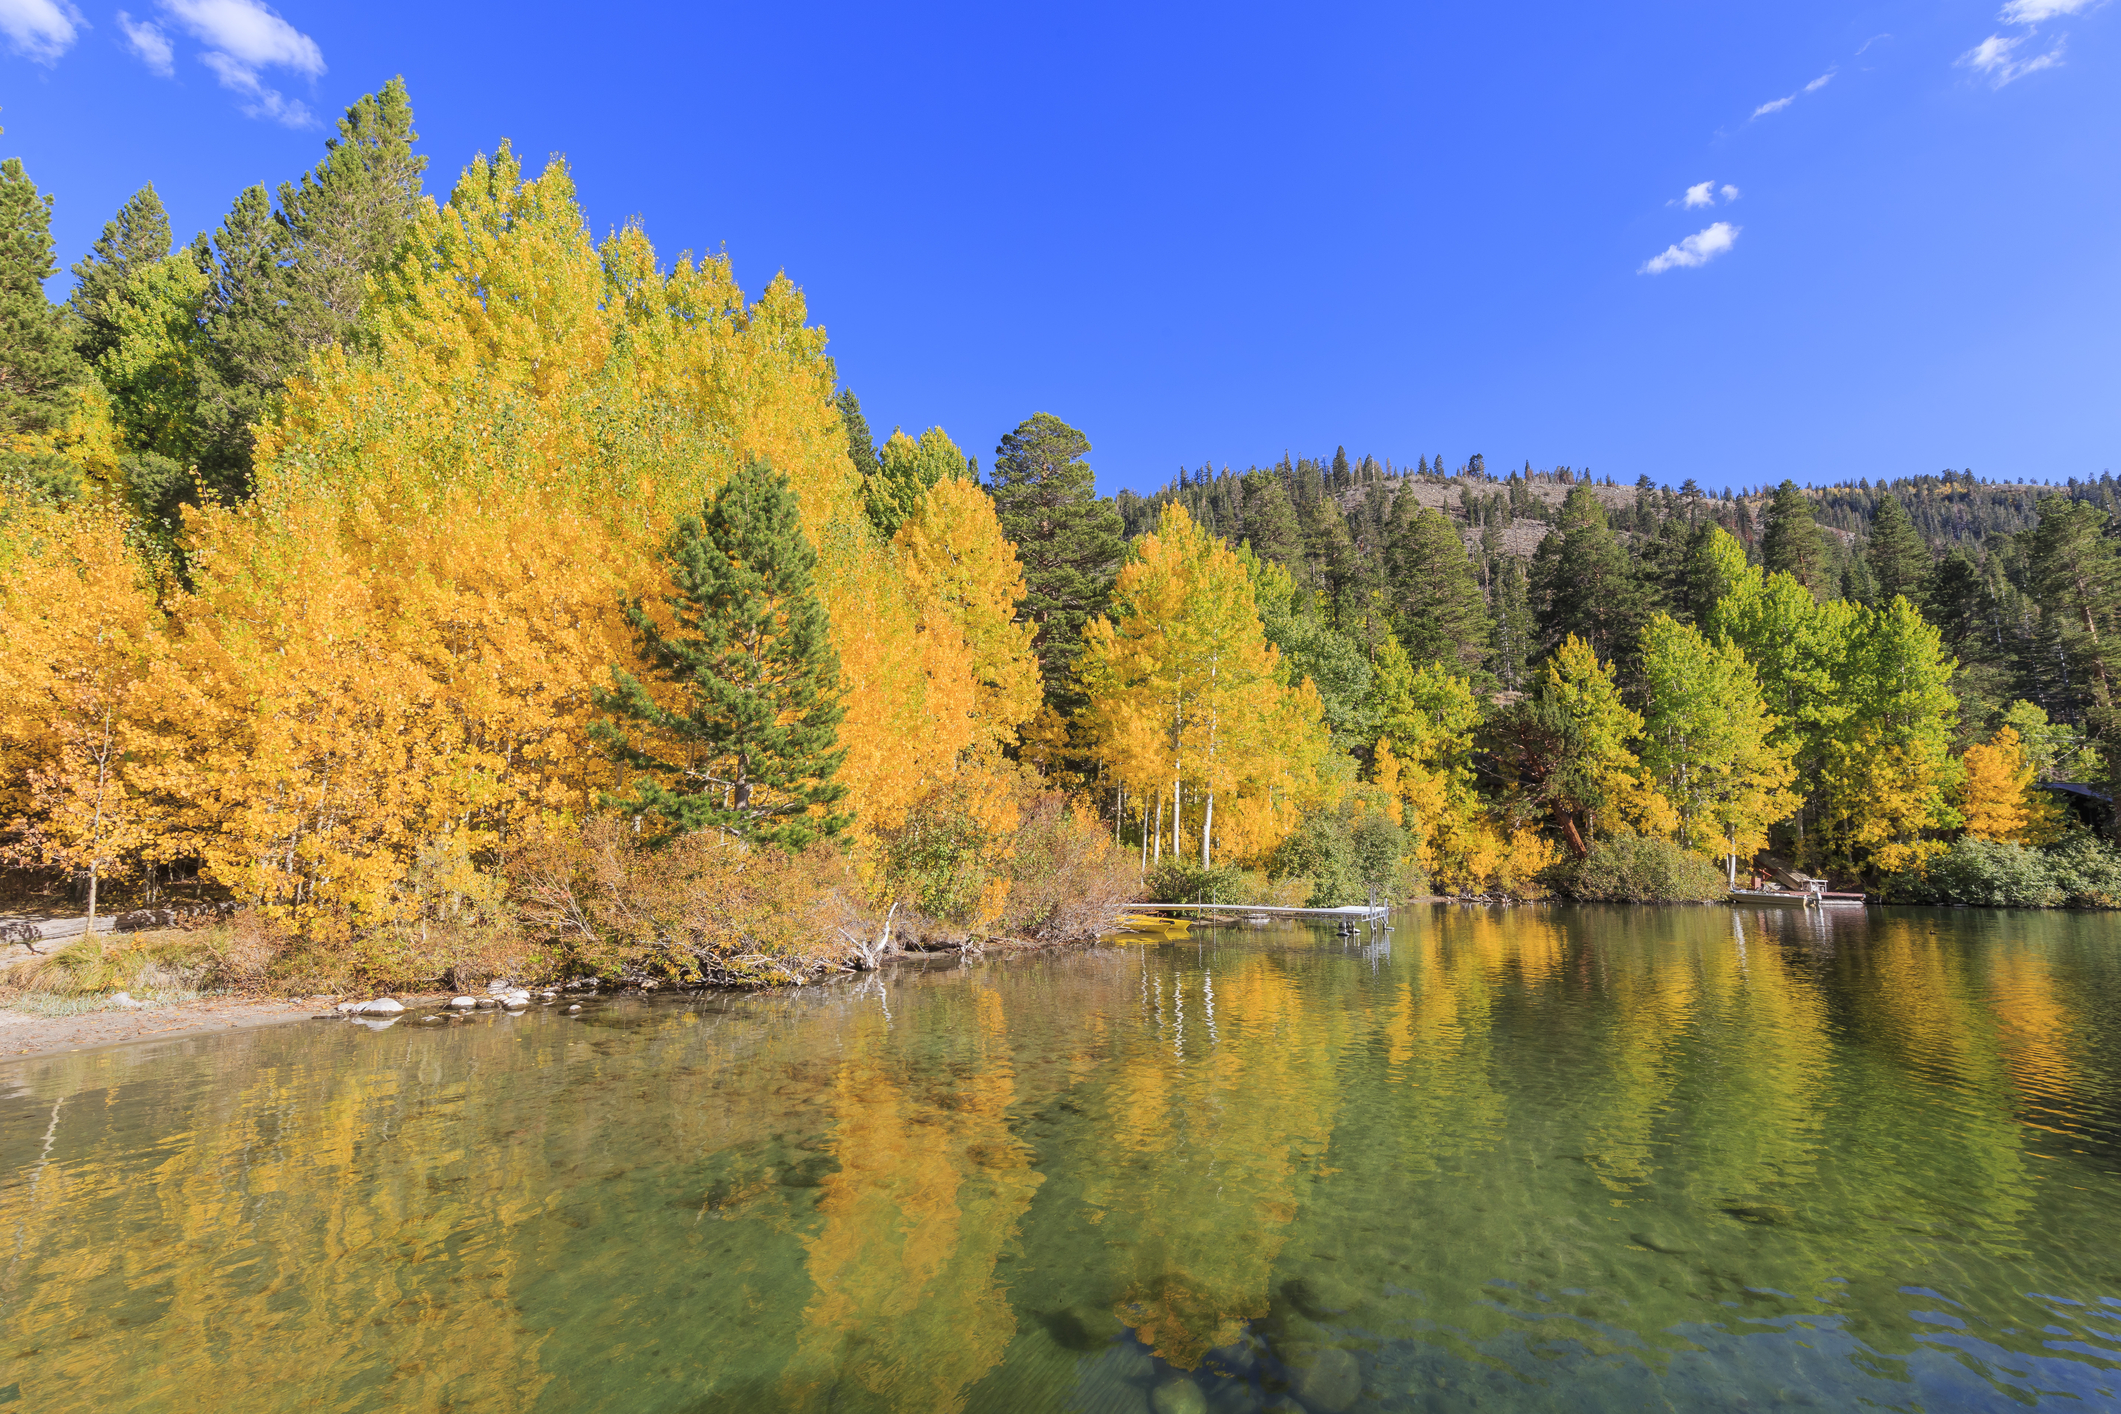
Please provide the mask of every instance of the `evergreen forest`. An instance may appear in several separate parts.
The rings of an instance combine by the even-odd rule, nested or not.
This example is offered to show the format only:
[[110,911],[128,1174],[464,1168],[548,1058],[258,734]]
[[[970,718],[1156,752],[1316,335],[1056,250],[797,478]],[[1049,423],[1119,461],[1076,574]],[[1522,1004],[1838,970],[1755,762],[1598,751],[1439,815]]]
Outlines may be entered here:
[[1967,473],[1711,490],[1421,455],[1412,468],[1342,451],[1243,470],[1184,471],[1155,496],[1099,495],[1086,431],[1037,410],[974,455],[943,431],[872,426],[787,276],[747,293],[724,257],[663,259],[637,224],[592,238],[564,160],[531,173],[505,142],[433,190],[402,81],[350,106],[310,172],[238,193],[218,227],[180,243],[152,185],[116,211],[56,302],[51,196],[12,158],[0,166],[0,841],[12,888],[96,909],[184,906],[239,920],[218,945],[228,977],[262,985],[423,985],[533,972],[689,982],[796,982],[902,949],[1093,935],[1141,897],[1332,905],[1422,895],[1705,900],[1767,862],[1904,900],[2115,906],[2121,887],[2107,798],[2121,744],[2121,526],[2113,481],[2004,485]]

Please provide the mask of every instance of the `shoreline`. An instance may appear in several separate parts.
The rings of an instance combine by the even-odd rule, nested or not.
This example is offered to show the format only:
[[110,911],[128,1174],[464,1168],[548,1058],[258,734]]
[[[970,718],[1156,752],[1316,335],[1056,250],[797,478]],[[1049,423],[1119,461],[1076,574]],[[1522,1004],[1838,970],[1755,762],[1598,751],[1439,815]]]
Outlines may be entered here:
[[75,1054],[120,1045],[191,1038],[315,1018],[338,1000],[221,996],[174,1003],[145,1003],[137,1010],[109,1007],[69,1016],[41,1016],[0,1005],[0,1064]]

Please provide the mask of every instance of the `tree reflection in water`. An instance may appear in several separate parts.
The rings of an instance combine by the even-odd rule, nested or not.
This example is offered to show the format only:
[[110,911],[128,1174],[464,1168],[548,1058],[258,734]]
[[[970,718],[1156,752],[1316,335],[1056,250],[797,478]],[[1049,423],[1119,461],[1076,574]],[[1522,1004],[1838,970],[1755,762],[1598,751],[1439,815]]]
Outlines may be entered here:
[[593,1003],[589,1011],[358,1030],[331,1023],[12,1064],[0,1108],[1,1390],[42,1409],[444,1409],[1145,1410],[1158,1386],[1185,1379],[1217,1410],[1268,1407],[1723,1408],[1738,1399],[1972,1407],[2111,1402],[2121,1333],[2121,1149],[2115,1119],[2121,966],[2109,921],[2091,916],[1876,911],[1824,918],[1701,910],[1422,910],[1401,914],[1388,944],[1275,928],[1136,939],[1082,954],[887,975],[790,995]]

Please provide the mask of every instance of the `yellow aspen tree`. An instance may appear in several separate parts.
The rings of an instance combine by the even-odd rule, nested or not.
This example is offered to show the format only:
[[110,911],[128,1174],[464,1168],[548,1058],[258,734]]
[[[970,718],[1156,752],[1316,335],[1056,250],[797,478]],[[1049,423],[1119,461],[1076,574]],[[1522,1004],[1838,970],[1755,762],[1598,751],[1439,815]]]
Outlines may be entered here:
[[85,875],[91,937],[105,880],[138,867],[155,842],[153,809],[135,785],[132,769],[138,749],[135,694],[156,649],[159,624],[148,568],[127,541],[125,520],[115,508],[99,499],[71,507],[24,507],[12,517],[0,549],[0,621],[8,626],[0,651],[0,819],[7,833],[6,854],[27,867],[75,869]]
[[975,482],[955,477],[939,480],[918,499],[894,538],[903,574],[917,604],[940,611],[964,641],[978,687],[977,716],[982,730],[998,744],[1013,744],[1020,728],[1038,713],[1041,699],[1037,662],[1030,649],[1036,626],[1021,620],[1017,611],[1025,592],[1022,568],[1014,546],[1004,538],[990,499]]
[[2037,769],[2014,726],[2005,725],[1986,743],[1971,744],[1962,755],[1961,809],[1967,834],[1977,838],[2033,844],[2047,843],[2059,833],[2058,813],[2046,793],[2032,788]]
[[1949,750],[1958,703],[1948,684],[1957,663],[1945,653],[1939,631],[1902,598],[1890,606],[1853,612],[1836,678],[1833,716],[1823,724],[1816,782],[1820,844],[1827,859],[1848,868],[1894,871],[1915,867],[1945,847],[1935,833],[1960,823],[1954,801],[1961,765]]
[[[1166,507],[1157,531],[1136,543],[1134,559],[1120,572],[1114,595],[1115,618],[1091,621],[1079,675],[1091,703],[1086,712],[1090,733],[1111,773],[1146,800],[1169,803],[1173,851],[1181,848],[1189,784],[1199,805],[1199,858],[1205,868],[1214,860],[1218,799],[1225,813],[1247,797],[1268,807],[1264,821],[1258,807],[1243,810],[1243,853],[1265,852],[1294,821],[1276,830],[1274,805],[1288,805],[1303,776],[1316,770],[1323,706],[1310,682],[1285,683],[1276,651],[1265,640],[1246,563],[1176,504]],[[1152,825],[1161,855],[1162,829]]]
[[840,777],[860,820],[886,823],[924,796],[980,735],[973,661],[961,633],[932,633],[890,550],[869,527],[835,406],[833,369],[796,288],[781,277],[748,302],[723,258],[663,267],[637,228],[591,242],[564,163],[530,180],[507,149],[470,165],[445,204],[420,212],[401,258],[366,300],[360,347],[322,351],[257,438],[257,497],[244,507],[197,510],[183,532],[196,588],[175,605],[182,651],[156,683],[169,787],[195,830],[217,837],[202,852],[260,902],[404,917],[433,895],[463,896],[511,839],[587,810],[618,781],[587,735],[595,692],[633,649],[621,606],[657,597],[666,584],[655,552],[673,523],[752,457],[785,469],[795,486],[848,696]]
[[1795,777],[1790,744],[1775,741],[1775,720],[1767,711],[1754,670],[1735,644],[1711,641],[1694,628],[1659,613],[1643,631],[1642,648],[1647,704],[1641,740],[1641,760],[1676,813],[1675,838],[1682,847],[1709,856],[1724,855],[1733,878],[1738,857],[1749,857],[1767,844],[1767,828],[1798,810],[1802,799],[1788,788]]

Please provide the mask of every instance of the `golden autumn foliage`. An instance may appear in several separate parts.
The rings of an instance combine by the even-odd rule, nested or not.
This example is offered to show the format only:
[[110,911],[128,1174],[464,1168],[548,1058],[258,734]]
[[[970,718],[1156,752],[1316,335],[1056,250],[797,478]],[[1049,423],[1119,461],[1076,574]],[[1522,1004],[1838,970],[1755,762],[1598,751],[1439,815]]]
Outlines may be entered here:
[[[1224,543],[1198,526],[1181,505],[1167,505],[1157,531],[1139,541],[1116,583],[1113,617],[1090,622],[1078,673],[1091,701],[1085,715],[1088,735],[1111,777],[1132,797],[1161,848],[1164,805],[1170,805],[1172,851],[1211,865],[1215,856],[1253,859],[1269,852],[1293,829],[1301,811],[1320,804],[1319,767],[1329,747],[1316,688],[1307,680],[1288,683],[1276,650],[1265,640],[1246,563]],[[1189,802],[1198,809],[1193,822],[1185,817]]]
[[197,856],[208,879],[317,938],[491,907],[502,854],[587,816],[619,779],[589,735],[594,694],[636,650],[622,608],[666,589],[658,551],[670,527],[751,458],[783,471],[796,489],[847,698],[840,740],[859,845],[969,770],[985,771],[1037,704],[1037,675],[1013,612],[1022,573],[982,494],[961,479],[939,484],[915,509],[896,547],[870,528],[833,399],[836,377],[798,291],[782,276],[748,302],[724,258],[662,266],[638,228],[590,240],[564,163],[528,179],[507,148],[468,167],[445,204],[425,206],[395,267],[371,289],[356,340],[320,351],[257,435],[255,497],[188,511],[181,536],[188,582],[157,601],[114,516],[76,509],[6,526],[13,600],[72,606],[11,632],[5,671],[19,684],[10,761],[72,762],[8,781],[10,814],[40,821],[37,847],[54,860],[74,849],[79,760],[93,708],[54,706],[69,689],[127,703],[116,817],[136,792],[158,803],[150,854]]
[[88,879],[88,911],[95,913],[99,881],[139,870],[154,843],[155,808],[127,772],[139,746],[135,723],[137,700],[159,625],[148,569],[127,537],[123,515],[103,501],[92,501],[76,512],[26,505],[13,517],[0,550],[0,618],[8,627],[0,649],[0,845],[15,864],[83,872]]
[[2048,843],[2060,833],[2059,813],[2044,792],[2032,789],[2036,770],[2015,727],[2007,725],[2000,728],[1989,742],[1970,745],[1962,755],[1961,809],[1967,834],[1976,838],[2030,844]]

